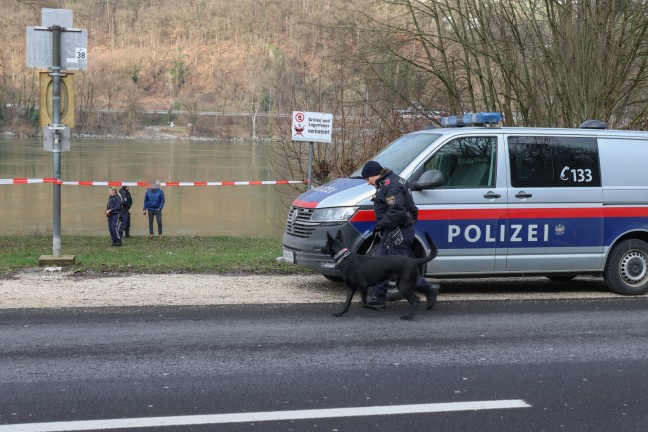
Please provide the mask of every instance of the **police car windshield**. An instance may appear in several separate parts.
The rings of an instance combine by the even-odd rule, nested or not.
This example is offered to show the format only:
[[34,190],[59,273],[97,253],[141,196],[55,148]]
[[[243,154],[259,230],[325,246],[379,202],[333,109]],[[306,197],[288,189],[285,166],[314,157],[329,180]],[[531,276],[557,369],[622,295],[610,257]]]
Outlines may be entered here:
[[[432,143],[440,137],[440,134],[426,133],[416,133],[402,136],[393,142],[376,155],[370,159],[379,162],[382,166],[390,169],[398,175],[422,152]],[[352,173],[351,177],[361,178],[361,172],[363,164],[359,169]]]

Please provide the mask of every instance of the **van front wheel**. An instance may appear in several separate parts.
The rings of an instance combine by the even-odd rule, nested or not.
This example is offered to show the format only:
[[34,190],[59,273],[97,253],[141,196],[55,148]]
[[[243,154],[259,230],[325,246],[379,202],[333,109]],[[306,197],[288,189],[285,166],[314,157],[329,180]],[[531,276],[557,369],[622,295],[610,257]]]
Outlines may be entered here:
[[641,240],[630,239],[632,240],[625,240],[613,247],[609,255],[603,275],[606,283],[611,290],[620,294],[627,295],[641,295],[648,292],[648,243]]

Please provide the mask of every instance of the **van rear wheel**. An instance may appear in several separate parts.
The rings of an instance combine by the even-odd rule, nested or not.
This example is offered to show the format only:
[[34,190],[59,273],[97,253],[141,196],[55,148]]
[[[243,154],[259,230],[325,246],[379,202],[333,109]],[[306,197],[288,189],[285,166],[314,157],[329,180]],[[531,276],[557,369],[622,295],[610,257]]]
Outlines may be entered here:
[[648,243],[641,240],[632,239],[625,240],[614,246],[609,255],[603,275],[606,283],[611,290],[620,294],[627,295],[641,295],[648,292]]

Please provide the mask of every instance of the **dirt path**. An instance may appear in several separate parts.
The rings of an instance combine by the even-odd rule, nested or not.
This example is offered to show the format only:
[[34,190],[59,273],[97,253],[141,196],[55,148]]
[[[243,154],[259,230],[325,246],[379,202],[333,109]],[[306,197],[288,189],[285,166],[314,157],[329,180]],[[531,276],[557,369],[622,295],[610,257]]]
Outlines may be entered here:
[[[124,306],[250,304],[325,303],[343,303],[345,296],[345,285],[331,282],[319,275],[292,275],[288,276],[266,275],[145,274],[91,277],[73,275],[60,271],[48,271],[41,268],[35,268],[6,279],[0,279],[0,309],[33,308]],[[617,295],[607,291],[600,278],[581,277],[574,281],[571,287],[553,284],[544,278],[476,280],[466,279],[442,280],[439,301],[550,299],[616,297]],[[357,294],[354,301],[360,300]]]
[[125,275],[105,277],[81,277],[59,272],[46,272],[41,269],[21,273],[14,278],[0,280],[0,308],[129,306],[150,305],[199,305],[342,302],[344,297],[344,286],[327,281],[320,275],[279,276],[255,275],[248,276],[189,274],[174,274],[170,275],[150,274]]

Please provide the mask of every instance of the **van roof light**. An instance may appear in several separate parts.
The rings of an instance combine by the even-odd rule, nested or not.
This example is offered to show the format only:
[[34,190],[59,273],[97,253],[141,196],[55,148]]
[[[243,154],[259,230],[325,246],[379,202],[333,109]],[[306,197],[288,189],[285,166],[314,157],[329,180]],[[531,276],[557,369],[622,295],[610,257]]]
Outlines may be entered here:
[[587,120],[582,123],[579,127],[579,128],[588,129],[606,129],[608,128],[608,124],[600,120],[594,120],[596,119],[592,120]]
[[457,116],[442,117],[441,124],[444,127],[456,127],[484,125],[489,125],[491,126],[500,123],[502,118],[500,113],[496,112],[480,112],[482,113],[468,114]]

